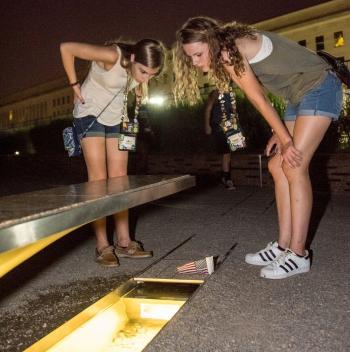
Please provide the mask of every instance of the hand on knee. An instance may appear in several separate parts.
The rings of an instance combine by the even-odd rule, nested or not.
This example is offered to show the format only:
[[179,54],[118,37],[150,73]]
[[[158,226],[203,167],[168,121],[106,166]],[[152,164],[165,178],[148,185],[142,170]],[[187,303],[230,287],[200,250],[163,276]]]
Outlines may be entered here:
[[282,168],[283,172],[287,179],[289,183],[291,183],[296,179],[302,177],[308,177],[308,168],[302,165],[296,168],[291,168],[287,163],[283,161],[282,164]]

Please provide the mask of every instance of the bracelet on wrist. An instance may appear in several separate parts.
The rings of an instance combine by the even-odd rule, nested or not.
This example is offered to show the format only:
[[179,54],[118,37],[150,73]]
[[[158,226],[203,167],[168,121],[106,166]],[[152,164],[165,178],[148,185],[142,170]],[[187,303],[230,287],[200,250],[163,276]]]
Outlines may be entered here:
[[81,81],[77,81],[73,83],[68,84],[72,87],[75,86],[81,83],[79,82]]

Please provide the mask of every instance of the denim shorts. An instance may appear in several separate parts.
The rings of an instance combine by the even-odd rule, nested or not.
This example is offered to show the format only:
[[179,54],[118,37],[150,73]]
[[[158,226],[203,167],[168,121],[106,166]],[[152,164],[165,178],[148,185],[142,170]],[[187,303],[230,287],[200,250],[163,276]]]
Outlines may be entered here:
[[300,102],[296,104],[288,104],[284,116],[284,121],[294,121],[297,116],[322,116],[331,118],[337,120],[339,117],[342,107],[342,93],[341,82],[331,70],[320,85],[312,89],[305,94]]
[[74,118],[74,124],[79,138],[79,140],[87,129],[87,131],[84,137],[96,137],[115,138],[119,138],[120,134],[120,124],[112,126],[107,126],[102,124],[97,121],[95,116],[90,115],[85,117],[79,118]]

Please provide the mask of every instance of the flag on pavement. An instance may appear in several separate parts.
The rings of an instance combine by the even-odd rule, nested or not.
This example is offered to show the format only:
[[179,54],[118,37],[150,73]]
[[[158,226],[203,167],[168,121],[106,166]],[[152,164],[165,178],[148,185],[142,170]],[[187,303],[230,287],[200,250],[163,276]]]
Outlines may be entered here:
[[211,256],[203,259],[187,263],[181,266],[177,267],[177,272],[180,273],[186,273],[190,274],[194,273],[199,274],[212,274],[214,271],[214,261],[213,256]]

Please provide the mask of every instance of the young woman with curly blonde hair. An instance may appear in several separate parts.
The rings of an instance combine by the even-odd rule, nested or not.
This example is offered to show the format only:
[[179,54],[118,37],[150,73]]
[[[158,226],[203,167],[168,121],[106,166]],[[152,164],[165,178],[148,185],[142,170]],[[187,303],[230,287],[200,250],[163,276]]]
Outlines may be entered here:
[[[309,173],[309,164],[332,120],[340,115],[342,98],[341,83],[329,66],[315,53],[288,39],[274,33],[257,30],[252,27],[234,22],[222,24],[214,19],[205,17],[196,17],[188,20],[177,33],[177,40],[174,57],[176,78],[174,91],[177,101],[187,99],[192,103],[200,96],[196,82],[198,69],[210,73],[217,82],[219,89],[223,89],[229,80],[233,80],[267,121],[273,130],[273,135],[267,143],[266,152],[270,158],[268,167],[275,183],[275,192],[279,224],[279,233],[278,240],[272,241],[263,249],[255,253],[247,254],[245,260],[250,264],[263,266],[260,273],[263,278],[280,279],[310,271],[310,261],[309,254],[305,247],[312,206],[312,191]],[[282,121],[266,96],[266,90],[285,99],[288,105]]]

